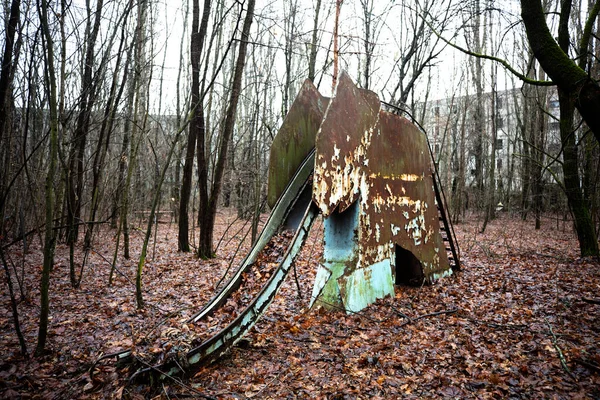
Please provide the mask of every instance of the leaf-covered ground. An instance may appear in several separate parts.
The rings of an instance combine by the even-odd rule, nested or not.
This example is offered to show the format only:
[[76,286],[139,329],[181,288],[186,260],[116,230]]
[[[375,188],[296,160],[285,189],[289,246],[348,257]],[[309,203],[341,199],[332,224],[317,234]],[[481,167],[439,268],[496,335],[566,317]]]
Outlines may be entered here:
[[[356,315],[309,311],[308,305],[316,267],[321,252],[320,223],[316,223],[295,267],[271,307],[243,342],[217,362],[196,372],[182,383],[168,379],[153,386],[127,381],[134,367],[117,368],[112,359],[103,360],[90,369],[101,356],[125,349],[133,349],[140,362],[153,362],[171,352],[182,351],[220,326],[216,317],[200,328],[186,322],[215,292],[215,287],[235,257],[230,273],[248,249],[248,237],[235,253],[245,234],[244,221],[236,221],[233,213],[226,209],[220,214],[216,237],[221,238],[216,259],[203,261],[177,251],[176,226],[160,225],[155,251],[151,246],[144,274],[146,309],[136,310],[133,280],[141,233],[134,233],[132,261],[120,260],[114,285],[107,285],[114,245],[114,232],[106,231],[97,238],[79,289],[70,288],[67,247],[59,244],[51,287],[51,315],[47,355],[25,360],[19,354],[5,278],[0,295],[0,398],[180,398],[184,397],[233,398],[532,398],[600,398],[600,306],[586,301],[600,298],[600,265],[597,260],[579,258],[576,239],[569,225],[546,218],[541,231],[534,231],[532,222],[525,222],[503,215],[480,234],[477,218],[455,226],[462,252],[464,268],[460,274],[422,288],[398,287],[394,298],[385,298]],[[20,320],[31,353],[36,342],[39,305],[38,284],[42,261],[39,243],[32,243],[26,255],[17,245],[10,249],[10,271],[23,278],[24,296],[19,293]],[[265,278],[260,274],[248,277],[249,286]],[[233,312],[244,301],[228,303]],[[272,256],[279,254],[275,245]]]

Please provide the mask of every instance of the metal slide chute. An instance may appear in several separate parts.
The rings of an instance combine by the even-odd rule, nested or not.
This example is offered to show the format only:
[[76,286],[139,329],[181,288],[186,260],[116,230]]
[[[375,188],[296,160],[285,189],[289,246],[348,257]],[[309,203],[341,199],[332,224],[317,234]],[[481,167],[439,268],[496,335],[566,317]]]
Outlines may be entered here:
[[189,319],[189,322],[197,322],[211,314],[226,301],[233,292],[238,289],[241,284],[243,278],[243,274],[248,271],[255,261],[260,252],[277,232],[283,227],[293,227],[297,214],[303,215],[302,206],[297,204],[299,199],[308,183],[309,178],[313,171],[314,165],[314,148],[304,160],[275,204],[261,233],[250,251],[243,261],[236,272],[222,289],[197,313]]
[[[293,238],[289,244],[285,254],[270,278],[259,293],[253,300],[237,317],[234,321],[185,355],[185,360],[177,360],[169,361],[164,364],[139,371],[132,378],[148,373],[171,376],[188,372],[181,369],[181,364],[185,364],[187,368],[193,368],[213,361],[233,347],[255,324],[264,313],[281,287],[293,265],[307,237],[313,223],[320,212],[309,196],[302,196],[302,193],[311,188],[312,157],[308,157],[297,172],[281,197],[285,199],[293,197],[294,201],[282,200],[273,212],[282,216],[273,218],[280,222],[269,227],[274,233],[286,220],[285,216],[291,214],[292,209],[303,210]],[[252,251],[254,259],[263,246],[256,245]],[[220,300],[211,301],[213,310]],[[215,296],[219,299],[223,296]],[[249,253],[248,259],[252,257]],[[287,207],[282,206],[287,203]],[[264,235],[269,235],[263,231]]]
[[[302,207],[295,207],[295,203],[310,201],[311,186],[306,184],[307,180],[314,170],[315,138],[323,118],[329,99],[320,95],[310,80],[306,80],[298,93],[273,141],[270,154],[268,197],[268,202],[272,210],[267,222],[255,244],[236,272],[228,282],[200,311],[190,318],[189,322],[198,322],[212,313],[225,302],[234,291],[240,287],[243,275],[255,261],[260,252],[268,243],[274,235],[284,228],[295,229],[299,220],[304,214]],[[308,198],[301,198],[303,194],[309,194]]]

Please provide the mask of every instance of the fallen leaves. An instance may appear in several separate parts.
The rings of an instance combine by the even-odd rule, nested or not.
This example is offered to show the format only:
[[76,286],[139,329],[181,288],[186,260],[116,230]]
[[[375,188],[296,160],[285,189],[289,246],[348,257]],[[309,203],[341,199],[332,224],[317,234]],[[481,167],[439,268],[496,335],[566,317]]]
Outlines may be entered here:
[[[600,266],[596,260],[579,258],[574,233],[553,226],[535,232],[530,224],[505,216],[489,225],[485,235],[479,234],[476,220],[455,226],[465,265],[461,274],[422,288],[398,287],[395,296],[383,299],[358,314],[316,313],[307,310],[322,243],[320,229],[314,229],[296,262],[297,283],[293,271],[264,317],[238,347],[215,363],[199,371],[182,386],[172,381],[163,393],[199,395],[188,388],[216,398],[250,397],[255,398],[447,398],[592,398],[600,396],[600,373],[593,368],[600,365],[600,308],[588,299],[597,299],[600,286]],[[87,378],[90,366],[102,355],[133,348],[141,359],[156,362],[182,353],[220,329],[244,307],[271,276],[272,269],[286,248],[285,240],[276,239],[257,260],[257,267],[248,272],[243,286],[222,309],[201,324],[186,324],[187,318],[208,301],[238,245],[233,236],[224,238],[219,259],[199,261],[190,254],[177,253],[174,227],[160,226],[155,256],[150,259],[144,280],[148,306],[144,311],[135,309],[134,287],[120,275],[112,287],[106,287],[109,265],[92,253],[80,290],[69,288],[67,261],[57,264],[52,275],[50,354],[38,359],[21,360],[8,306],[0,310],[0,349],[4,357],[0,369],[0,397],[40,394],[44,397],[135,398],[158,396],[145,385],[127,385],[126,378],[135,371],[120,368],[110,359],[102,360]],[[33,246],[25,256],[27,298],[19,304],[23,330],[31,349],[37,332],[37,288],[41,248]],[[233,213],[226,209],[219,215],[221,233],[234,219]],[[96,251],[111,255],[114,241],[97,240]],[[135,262],[124,260],[118,267],[131,278],[135,273]],[[565,372],[557,352],[559,347],[576,381]],[[68,247],[58,246],[57,255],[67,260]],[[241,258],[250,246],[246,243],[237,257]],[[0,298],[8,305],[7,294],[3,291]],[[133,250],[141,239],[134,236]],[[113,233],[103,232],[107,239]]]

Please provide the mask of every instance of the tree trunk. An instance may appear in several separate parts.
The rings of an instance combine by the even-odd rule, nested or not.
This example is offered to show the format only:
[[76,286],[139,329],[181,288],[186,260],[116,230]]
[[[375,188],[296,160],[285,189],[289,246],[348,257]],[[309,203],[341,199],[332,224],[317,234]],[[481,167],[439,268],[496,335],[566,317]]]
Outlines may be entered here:
[[137,308],[140,309],[144,307],[144,304],[142,288],[142,276],[143,268],[145,264],[148,246],[156,213],[157,208],[160,201],[162,186],[174,152],[179,140],[180,135],[184,128],[180,128],[170,148],[164,165],[157,181],[147,222],[147,226],[136,273],[136,300]]
[[531,181],[532,179],[532,197],[533,209],[535,217],[535,229],[538,230],[541,228],[541,216],[543,208],[543,184],[542,180],[543,176],[544,160],[544,147],[547,123],[547,116],[543,109],[547,103],[547,92],[546,88],[540,88],[537,99],[538,103],[533,116],[533,125],[531,135],[531,142],[533,145],[532,155],[533,159]]
[[319,16],[321,5],[321,0],[317,0],[315,7],[315,16],[313,22],[313,28],[311,42],[310,47],[309,64],[308,79],[315,83],[315,69],[317,53],[318,30],[319,20]]
[[202,99],[200,95],[200,59],[206,35],[210,10],[210,0],[205,0],[201,25],[200,18],[199,0],[193,0],[190,58],[192,70],[191,101],[190,107],[191,119],[189,127],[185,161],[184,165],[181,190],[179,214],[179,232],[178,245],[180,251],[190,252],[189,237],[189,213],[188,209],[191,191],[193,166],[194,162],[194,151],[204,151],[204,117]]
[[370,87],[370,80],[372,59],[374,48],[373,37],[375,33],[370,30],[372,29],[373,9],[373,0],[362,0],[360,1],[363,13],[364,35],[364,46],[365,58],[363,75],[364,77],[363,88],[368,90]]
[[105,107],[93,161],[92,172],[91,202],[87,228],[85,233],[84,244],[84,256],[81,264],[80,273],[75,286],[78,287],[81,281],[83,275],[82,273],[88,258],[94,230],[97,212],[100,205],[100,185],[105,167],[105,160],[110,146],[117,109],[116,104],[119,104],[126,85],[131,57],[131,53],[128,52],[123,70],[123,74],[119,87],[118,82],[118,72],[121,67],[122,56],[125,43],[126,35],[125,30],[126,26],[127,16],[132,7],[132,1],[130,1],[124,17],[121,30],[122,34],[117,57],[115,64],[115,71],[108,98]]
[[289,3],[289,15],[284,15],[285,48],[284,46],[285,70],[285,82],[282,91],[282,119],[284,119],[288,112],[291,94],[291,83],[293,52],[293,46],[295,42],[296,30],[297,1],[294,0]]
[[522,183],[521,192],[521,218],[524,222],[527,218],[527,214],[529,209],[529,204],[531,176],[531,161],[529,135],[531,129],[531,125],[530,121],[534,113],[535,108],[532,106],[531,93],[534,91],[528,85],[524,89],[524,95],[522,113],[522,123],[520,127],[520,130],[522,142],[522,152],[523,154],[521,168],[521,179]]
[[56,166],[58,154],[58,115],[56,74],[54,64],[54,44],[48,20],[48,0],[44,0],[38,3],[38,8],[43,35],[43,43],[45,48],[46,62],[45,70],[46,80],[49,85],[48,92],[50,119],[49,161],[45,185],[45,229],[43,256],[43,264],[40,287],[40,310],[38,338],[35,354],[42,355],[44,351],[47,337],[49,310],[49,296],[50,274],[53,266],[56,241],[56,234],[54,230],[55,180]]
[[[576,139],[576,135],[574,131],[575,107],[577,102],[577,93],[570,88],[565,88],[557,82],[558,88],[560,111],[560,132],[563,149],[563,172],[566,192],[570,209],[573,215],[582,256],[597,256],[599,252],[596,234],[589,211],[583,198],[578,167],[578,153]],[[558,37],[559,51],[564,55],[570,44],[568,29],[569,17],[571,9],[571,1],[565,0],[561,5],[561,13],[559,22]],[[543,68],[543,63],[536,54]],[[551,74],[547,71],[549,76],[554,80]]]
[[[574,105],[579,111],[586,123],[593,132],[599,144],[600,142],[600,87],[597,82],[591,78],[584,70],[568,57],[565,46],[557,44],[546,23],[545,14],[540,0],[521,0],[521,15],[525,26],[528,39],[535,56],[548,75],[563,92],[573,95]],[[590,39],[589,30],[596,19],[600,10],[600,2],[596,2],[590,13],[580,48],[587,48],[586,40]],[[562,14],[569,14],[571,6],[571,1],[562,1],[561,5],[561,20],[568,25],[568,18],[563,18]],[[585,56],[581,53],[580,58]],[[567,41],[569,40],[567,31]]]
[[125,136],[123,148],[125,148],[125,141],[129,141],[129,156],[122,155],[120,168],[127,167],[127,173],[122,188],[120,211],[120,229],[123,233],[123,258],[130,259],[129,211],[130,203],[130,191],[133,172],[136,167],[138,151],[139,146],[142,140],[143,136],[137,137],[136,134],[138,130],[144,131],[147,117],[146,113],[144,113],[143,121],[139,122],[139,111],[140,97],[146,97],[142,92],[142,80],[143,70],[146,66],[144,62],[145,30],[147,6],[147,0],[143,0],[138,3],[138,11],[136,27],[132,44],[134,61],[133,68],[134,75],[128,90],[128,95],[126,109],[126,119],[124,125],[124,134]]
[[560,133],[563,146],[563,173],[566,193],[570,209],[573,215],[580,247],[581,256],[598,256],[598,244],[594,226],[592,222],[591,216],[583,198],[580,182],[580,177],[578,167],[578,153],[577,149],[576,138],[573,132],[573,127],[575,103],[575,96],[565,93],[559,87],[560,117]]
[[[473,71],[476,90],[476,96],[474,130],[473,134],[475,135],[474,140],[473,154],[475,159],[475,195],[476,207],[480,207],[483,205],[484,187],[483,152],[483,138],[485,129],[484,125],[483,90],[483,70],[482,59],[478,57],[475,60],[475,66]],[[475,12],[474,31],[474,48],[477,53],[483,53],[482,49],[485,42],[485,32],[483,41],[480,37],[480,18],[481,10],[479,0],[475,0]]]
[[[14,76],[13,53],[15,49],[15,42],[16,30],[20,22],[20,0],[13,0],[11,4],[10,13],[8,24],[5,28],[6,32],[0,75],[0,145],[6,149],[10,148],[5,144],[5,132],[8,113],[9,95]],[[5,189],[7,174],[6,162],[9,163],[10,155],[10,151],[2,151],[0,154],[0,163],[5,166],[3,171],[0,175],[0,234],[4,233],[5,209]],[[6,163],[1,159],[4,154]]]
[[485,233],[484,232],[488,223],[495,218],[495,210],[496,166],[496,151],[497,129],[497,118],[498,120],[496,100],[497,102],[496,81],[496,66],[493,66],[491,80],[492,80],[491,105],[491,115],[490,115],[492,123],[491,142],[491,148],[488,181],[487,195],[485,201],[485,214],[484,221],[482,226],[481,233]]
[[19,318],[18,313],[18,306],[16,298],[14,293],[11,275],[9,270],[8,263],[5,257],[1,245],[0,247],[0,261],[3,265],[7,280],[9,290],[9,294],[11,302],[11,309],[12,311],[15,330],[19,343],[21,350],[21,354],[24,358],[28,358],[27,346],[23,335],[20,326]]
[[[243,74],[251,24],[253,19],[254,13],[255,0],[249,0],[247,6],[247,11],[244,21],[238,55],[233,78],[233,83],[227,111],[224,124],[221,133],[221,140],[218,154],[218,158],[215,167],[213,185],[208,203],[203,204],[201,197],[200,212],[200,231],[199,256],[202,258],[213,258],[212,243],[214,224],[217,209],[218,199],[221,189],[227,154],[229,143],[233,134],[236,116],[237,107],[241,89],[242,78]],[[208,183],[204,181],[199,184],[204,185]]]
[[[67,223],[68,227],[67,240],[71,248],[78,239],[79,226],[81,221],[81,213],[84,178],[84,159],[91,114],[95,99],[95,89],[93,81],[93,69],[95,65],[95,44],[99,32],[103,0],[98,0],[92,27],[92,11],[87,6],[87,12],[85,36],[86,50],[85,57],[83,61],[83,75],[81,79],[81,86],[79,112],[77,116],[76,127],[73,133],[73,138],[67,174],[68,178],[67,193],[68,206],[67,211]],[[71,284],[76,287],[76,281],[74,273],[74,263],[71,258]]]
[[4,137],[4,127],[7,116],[7,107],[8,95],[13,79],[13,52],[15,45],[15,38],[17,26],[19,25],[20,19],[20,0],[12,0],[10,10],[10,15],[6,29],[6,35],[4,45],[4,49],[0,74],[0,142],[1,144]]
[[333,63],[332,86],[332,93],[335,93],[337,83],[338,75],[338,69],[339,47],[339,33],[338,35],[339,27],[339,20],[340,12],[343,0],[336,0],[335,17],[334,27],[333,34]]

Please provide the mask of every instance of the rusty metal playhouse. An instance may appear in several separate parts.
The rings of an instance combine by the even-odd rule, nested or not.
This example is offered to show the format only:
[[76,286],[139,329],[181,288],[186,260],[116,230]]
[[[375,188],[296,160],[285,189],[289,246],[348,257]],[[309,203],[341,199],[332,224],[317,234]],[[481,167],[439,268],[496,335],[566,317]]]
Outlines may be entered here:
[[458,251],[443,203],[426,135],[407,118],[382,110],[376,93],[356,87],[346,73],[341,73],[333,99],[328,99],[320,95],[309,80],[305,82],[273,144],[269,174],[269,204],[278,198],[302,161],[314,153],[314,171],[312,185],[312,200],[318,207],[324,219],[324,253],[317,272],[311,302],[313,306],[357,312],[385,295],[394,295],[394,285],[404,283],[414,284],[431,283],[459,268]]

